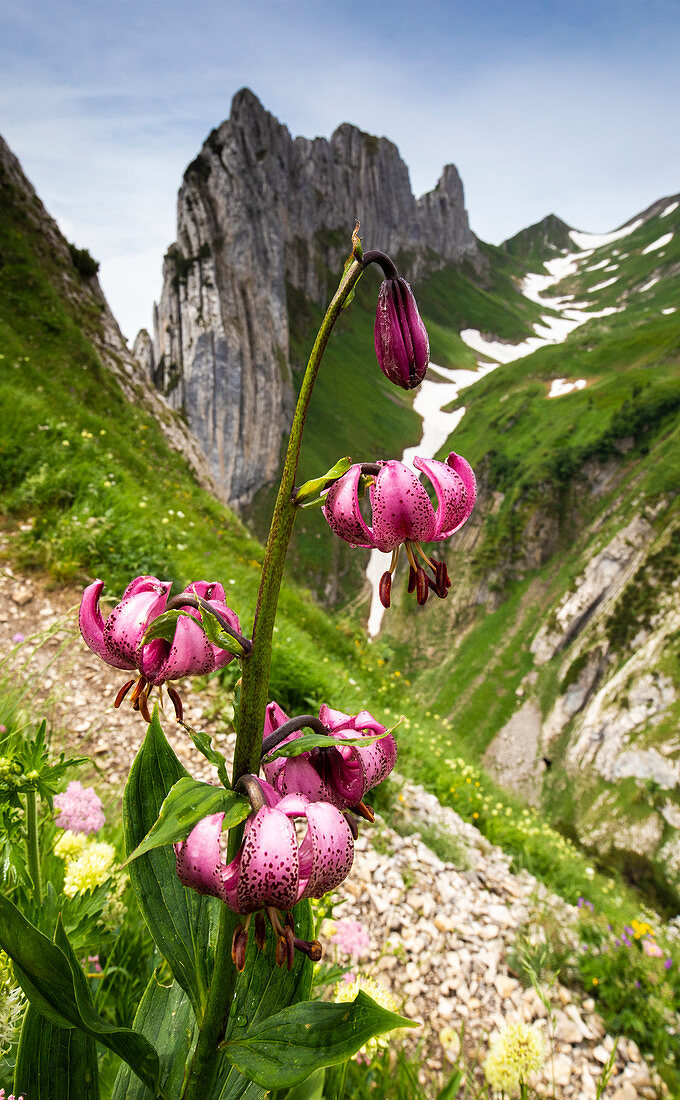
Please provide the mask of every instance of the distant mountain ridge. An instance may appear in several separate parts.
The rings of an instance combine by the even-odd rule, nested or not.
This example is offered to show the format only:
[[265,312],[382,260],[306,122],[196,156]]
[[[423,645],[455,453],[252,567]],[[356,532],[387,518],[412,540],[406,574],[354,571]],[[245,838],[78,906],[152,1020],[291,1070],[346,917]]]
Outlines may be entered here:
[[209,135],[197,158],[188,166],[179,192],[177,240],[165,257],[162,290],[155,312],[153,340],[141,333],[135,351],[172,407],[185,409],[190,427],[207,456],[221,494],[230,504],[246,504],[261,485],[272,480],[277,472],[281,440],[289,424],[292,402],[287,292],[292,288],[320,306],[328,295],[327,273],[342,271],[355,221],[359,220],[367,247],[378,247],[403,261],[404,273],[411,280],[449,264],[466,264],[481,274],[489,264],[469,226],[460,178],[454,165],[447,165],[435,190],[416,200],[411,190],[407,168],[393,144],[344,122],[329,139],[292,138],[287,128],[265,110],[251,90],[243,89],[234,96],[230,117]]

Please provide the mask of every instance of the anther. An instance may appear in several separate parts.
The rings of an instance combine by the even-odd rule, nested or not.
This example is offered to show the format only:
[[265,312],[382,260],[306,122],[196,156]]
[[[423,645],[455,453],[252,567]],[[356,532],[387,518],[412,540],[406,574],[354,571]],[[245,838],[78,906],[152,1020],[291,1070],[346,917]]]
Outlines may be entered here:
[[151,687],[150,685],[146,691],[141,693],[138,702],[137,708],[146,722],[151,724],[151,717],[148,705],[148,698]]
[[415,590],[417,578],[417,573],[416,569],[412,566],[410,566],[409,573],[408,586],[407,590],[409,594]]
[[371,823],[375,822],[375,815],[371,807],[367,805],[362,801],[361,801],[351,807],[352,812],[358,816],[359,816]]
[[381,604],[387,609],[390,607],[391,581],[392,579],[390,571],[386,571],[381,577],[379,585],[379,596]]
[[135,680],[131,679],[122,686],[117,695],[114,702],[114,708],[118,709],[121,705],[128,692],[135,682]]
[[246,951],[248,938],[248,932],[242,923],[239,923],[235,929],[232,942],[231,954],[232,960],[238,972],[242,972],[245,966]]
[[172,686],[168,684],[167,687],[168,694],[173,704],[177,722],[182,723],[183,721],[183,707],[181,699],[178,692]]
[[314,962],[318,962],[322,958],[323,952],[323,948],[319,941],[315,940],[309,942],[294,938],[294,948],[300,951]]
[[427,602],[429,591],[428,579],[425,572],[422,568],[418,568],[416,582],[416,592],[418,604],[422,606]]

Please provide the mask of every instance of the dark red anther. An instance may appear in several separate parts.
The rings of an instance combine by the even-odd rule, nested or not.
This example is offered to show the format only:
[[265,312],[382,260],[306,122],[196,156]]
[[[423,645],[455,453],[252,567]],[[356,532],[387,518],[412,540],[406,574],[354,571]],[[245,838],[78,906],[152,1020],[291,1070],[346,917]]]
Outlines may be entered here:
[[409,573],[408,586],[407,590],[409,594],[415,590],[417,579],[417,574],[416,569],[412,566],[410,566]]
[[447,570],[446,562],[442,560],[435,563],[436,569],[435,573],[436,577],[437,593],[441,598],[446,598],[448,587],[450,587],[450,583]]
[[351,807],[352,812],[370,823],[375,822],[375,815],[371,807],[366,804],[362,801]]
[[295,938],[294,943],[295,949],[302,951],[312,962],[318,962],[322,957],[323,951],[322,946],[319,941],[315,940],[308,942]]
[[147,690],[141,693],[137,703],[136,709],[138,709],[144,719],[147,723],[151,723],[151,716],[148,705],[148,700],[149,688]]
[[168,684],[167,686],[168,694],[173,704],[177,722],[182,723],[183,721],[183,707],[181,699],[175,688]]
[[122,703],[129,690],[135,682],[135,680],[131,679],[122,686],[118,693],[114,702],[114,708],[118,709]]
[[242,972],[245,966],[245,962],[248,934],[242,922],[236,926],[236,928],[233,935],[231,953],[233,963],[238,971]]
[[428,579],[424,569],[418,567],[416,581],[416,589],[417,601],[419,605],[423,606],[427,601],[429,593],[429,588]]
[[263,913],[260,912],[255,915],[255,941],[257,946],[260,951],[264,949],[266,937],[266,923]]
[[381,577],[379,585],[379,597],[381,603],[386,609],[390,607],[391,581],[392,579],[391,574],[388,570]]

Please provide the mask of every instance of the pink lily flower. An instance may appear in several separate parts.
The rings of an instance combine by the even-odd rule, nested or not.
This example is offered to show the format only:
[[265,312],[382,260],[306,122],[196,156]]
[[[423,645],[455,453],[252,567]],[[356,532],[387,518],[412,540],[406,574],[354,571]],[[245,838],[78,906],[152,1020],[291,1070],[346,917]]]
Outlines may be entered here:
[[[277,962],[291,965],[295,947],[316,959],[320,958],[320,945],[314,940],[311,944],[296,939],[290,912],[302,898],[320,898],[344,880],[352,865],[354,852],[352,832],[342,813],[330,804],[310,801],[302,795],[291,795],[281,798],[270,784],[253,776],[244,776],[237,785],[249,795],[253,809],[245,824],[243,842],[234,859],[227,866],[221,861],[220,842],[223,814],[212,814],[197,824],[185,841],[175,844],[178,874],[183,884],[201,893],[217,896],[233,911],[246,916],[246,921],[237,927],[233,947],[234,959],[241,970],[244,957],[251,914],[265,910],[279,939]],[[307,824],[306,834],[300,842],[296,834],[295,821]],[[263,926],[256,926],[259,946],[264,942]],[[282,925],[277,910],[289,914]]]
[[[148,699],[151,689],[168,681],[191,675],[206,674],[233,661],[233,654],[210,643],[200,624],[199,599],[242,642],[239,620],[234,612],[226,606],[224,588],[220,583],[200,581],[190,585],[172,601],[168,601],[171,584],[152,576],[139,576],[128,585],[121,600],[104,620],[98,603],[105,583],[98,579],[84,590],[79,613],[79,623],[82,636],[89,648],[113,667],[138,671],[140,677],[127,682],[116,697],[115,706],[119,707],[130,688],[135,685],[131,698],[133,706],[149,722]],[[156,618],[171,608],[182,608],[188,614],[179,617],[172,643],[160,638],[143,644],[145,633]],[[179,720],[183,717],[181,703],[175,688],[167,688]]]
[[[400,547],[404,546],[410,564],[409,593],[416,588],[418,603],[425,604],[430,588],[441,598],[445,598],[450,582],[445,563],[425,554],[420,543],[445,540],[462,527],[471,514],[476,498],[476,481],[472,469],[465,459],[451,451],[444,463],[434,460],[414,458],[414,466],[428,476],[434,490],[437,504],[436,511],[423,484],[407,466],[397,460],[381,461],[375,464],[355,464],[329,488],[323,512],[330,527],[337,535],[355,547],[373,548],[393,555],[390,568],[380,581],[380,597],[385,608],[390,606],[391,578],[397,563]],[[359,490],[362,477],[370,479],[369,493],[373,525],[368,525],[362,514],[359,501]],[[432,577],[428,576],[423,565],[431,571]],[[424,565],[417,563],[417,554]]]
[[311,716],[302,716],[291,721],[277,702],[270,702],[265,713],[263,755],[279,745],[288,743],[300,737],[304,726],[328,734],[328,748],[317,748],[294,757],[280,758],[263,765],[265,777],[281,796],[298,793],[313,801],[327,801],[341,810],[349,808],[372,821],[373,813],[363,802],[365,795],[392,771],[397,757],[397,747],[394,735],[388,734],[369,746],[342,745],[344,739],[365,735],[384,734],[386,729],[367,711],[351,716],[324,705],[320,708],[318,720]]

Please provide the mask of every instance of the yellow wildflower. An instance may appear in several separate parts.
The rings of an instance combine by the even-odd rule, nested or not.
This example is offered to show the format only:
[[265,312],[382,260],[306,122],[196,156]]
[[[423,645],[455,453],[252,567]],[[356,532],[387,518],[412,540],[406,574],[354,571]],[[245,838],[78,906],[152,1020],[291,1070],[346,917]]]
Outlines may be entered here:
[[485,1076],[491,1087],[497,1090],[511,1093],[519,1088],[521,1084],[526,1083],[528,1077],[542,1066],[546,1054],[544,1038],[537,1027],[519,1022],[508,1024],[492,1041],[484,1066]]
[[96,841],[88,841],[80,855],[66,863],[63,892],[66,896],[73,897],[78,893],[93,889],[107,880],[113,873],[115,857],[115,850],[112,844]]
[[87,837],[85,833],[66,830],[57,841],[55,845],[54,852],[56,856],[68,862],[78,857],[83,851],[87,844]]

